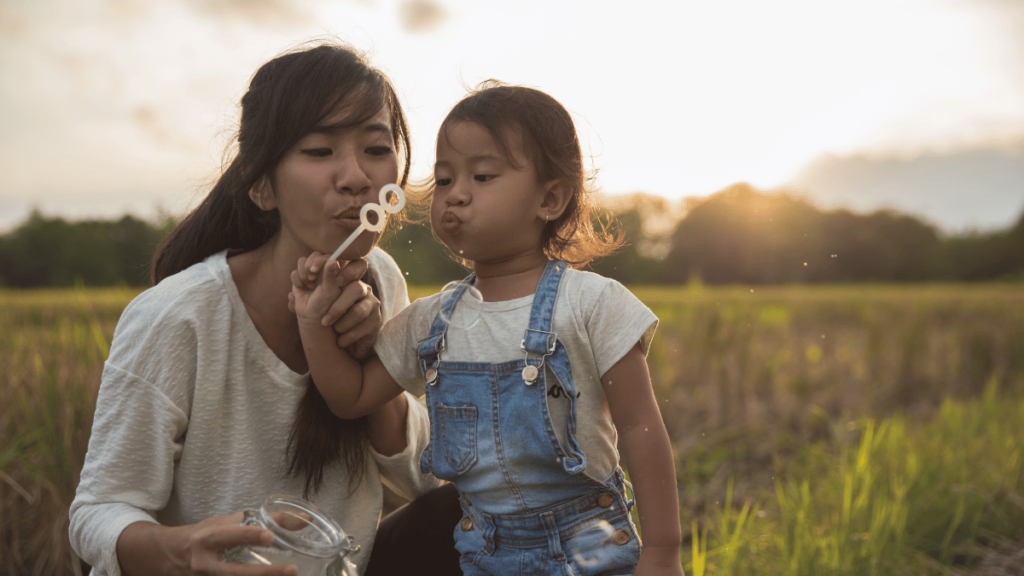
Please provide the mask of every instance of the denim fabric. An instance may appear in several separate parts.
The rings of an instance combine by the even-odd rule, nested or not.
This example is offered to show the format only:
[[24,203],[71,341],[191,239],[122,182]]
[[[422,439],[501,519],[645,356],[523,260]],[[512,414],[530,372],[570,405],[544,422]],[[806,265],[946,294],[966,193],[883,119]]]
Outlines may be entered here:
[[[454,290],[433,321],[430,334],[418,347],[420,366],[427,381],[426,402],[431,420],[431,441],[421,458],[421,470],[453,482],[462,496],[466,518],[454,534],[465,574],[631,574],[639,553],[639,542],[628,513],[633,501],[626,502],[621,470],[601,483],[585,475],[586,459],[576,439],[576,392],[566,350],[551,329],[553,309],[566,263],[549,262],[537,286],[529,322],[522,339],[523,357],[499,363],[452,362],[443,360],[449,318],[475,276],[471,275]],[[547,367],[569,397],[564,448],[559,442],[547,407]],[[629,542],[619,543],[610,537],[616,529],[629,534]],[[528,366],[536,367],[534,381],[528,378]],[[604,506],[595,504],[602,493]]]
[[632,504],[626,500],[621,470],[617,470],[604,490],[597,490],[570,501],[528,512],[508,514],[488,514],[473,505],[471,498],[462,495],[464,519],[455,530],[456,549],[461,555],[460,562],[464,575],[521,576],[533,575],[604,576],[632,574],[640,555],[641,545],[628,511]]

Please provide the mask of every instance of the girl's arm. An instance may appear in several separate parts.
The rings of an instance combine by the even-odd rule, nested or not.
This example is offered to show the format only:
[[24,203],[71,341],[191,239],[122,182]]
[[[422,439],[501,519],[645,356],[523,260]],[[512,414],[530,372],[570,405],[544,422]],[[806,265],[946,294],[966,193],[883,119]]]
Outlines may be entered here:
[[[313,288],[309,279],[318,273],[324,257],[315,253],[307,259],[300,260],[298,268],[292,275],[293,288],[289,300],[297,315],[301,339],[312,379],[333,413],[342,419],[355,419],[374,412],[400,395],[403,390],[388,373],[379,359],[373,357],[364,364],[360,364],[345,350],[337,347],[333,325],[333,320],[356,303],[365,301],[366,286],[355,281],[347,284],[346,266],[338,266],[333,262],[327,263],[323,271],[323,280]],[[388,421],[406,410],[399,398],[390,415],[384,416]]]
[[644,353],[638,343],[601,378],[613,421],[620,436],[620,444],[633,487],[639,510],[639,521],[643,536],[643,548],[635,575],[663,574],[683,575],[680,559],[681,534],[676,479],[671,445],[653,393]]
[[367,416],[368,438],[374,450],[383,456],[393,456],[404,451],[408,445],[407,436],[407,427],[409,406],[405,394],[400,394],[380,408]]

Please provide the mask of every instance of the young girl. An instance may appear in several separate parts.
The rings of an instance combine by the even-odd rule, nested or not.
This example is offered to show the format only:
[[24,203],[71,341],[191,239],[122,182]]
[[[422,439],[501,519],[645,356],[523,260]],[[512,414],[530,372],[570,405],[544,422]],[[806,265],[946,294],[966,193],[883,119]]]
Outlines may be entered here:
[[[531,88],[492,85],[467,96],[448,114],[439,132],[430,217],[434,232],[455,255],[472,264],[474,272],[455,289],[418,300],[383,326],[375,347],[378,357],[361,366],[342,350],[312,336],[338,295],[337,281],[312,282],[326,258],[315,252],[293,275],[293,299],[314,380],[336,416],[357,418],[406,390],[425,397],[431,421],[431,440],[420,461],[421,469],[456,484],[465,514],[454,534],[465,574],[681,574],[678,501],[670,443],[652,392],[645,357],[658,319],[620,283],[576,269],[616,246],[593,229],[579,142],[570,115],[554,98]],[[645,541],[642,547],[629,515],[633,502],[625,490],[635,492]],[[618,444],[634,484],[631,488],[618,465]],[[327,264],[329,279],[339,277],[341,265]]]

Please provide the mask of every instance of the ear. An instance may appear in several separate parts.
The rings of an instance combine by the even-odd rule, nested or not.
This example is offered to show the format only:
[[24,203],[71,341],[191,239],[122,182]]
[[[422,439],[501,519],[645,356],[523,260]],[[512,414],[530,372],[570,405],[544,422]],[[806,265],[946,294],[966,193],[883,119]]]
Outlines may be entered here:
[[545,221],[552,221],[558,219],[564,212],[571,198],[571,193],[570,189],[562,180],[554,179],[544,184],[544,193],[538,208],[538,217]]
[[273,193],[272,187],[267,176],[263,176],[249,191],[249,198],[262,210],[269,211],[277,208],[276,199]]

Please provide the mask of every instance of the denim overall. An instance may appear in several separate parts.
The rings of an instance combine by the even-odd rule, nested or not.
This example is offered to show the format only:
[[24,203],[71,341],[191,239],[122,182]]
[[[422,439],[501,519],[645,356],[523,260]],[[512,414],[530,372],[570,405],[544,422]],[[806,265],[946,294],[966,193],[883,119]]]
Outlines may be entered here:
[[[418,345],[419,363],[427,381],[426,400],[431,422],[430,443],[421,456],[420,470],[453,482],[460,492],[464,517],[454,532],[464,574],[503,576],[554,574],[573,576],[632,574],[640,552],[640,543],[629,515],[633,500],[626,501],[626,482],[619,468],[603,483],[585,476],[586,460],[576,438],[576,392],[566,349],[551,330],[553,308],[566,263],[549,262],[537,286],[528,327],[521,342],[524,357],[498,363],[451,362],[440,359],[446,347],[447,321],[475,275],[471,275],[454,290],[433,321],[429,336]],[[558,440],[548,411],[546,368],[554,375],[568,399],[564,449]]]

